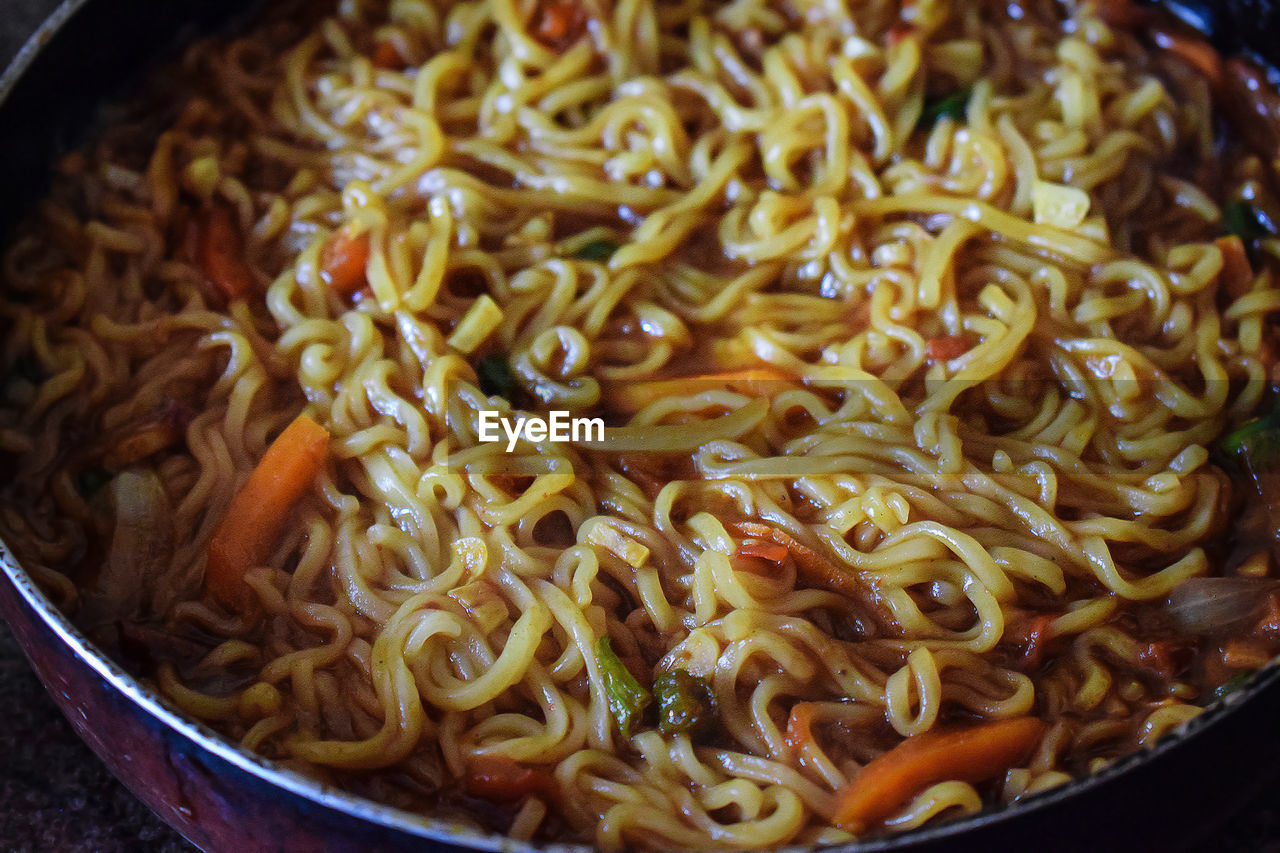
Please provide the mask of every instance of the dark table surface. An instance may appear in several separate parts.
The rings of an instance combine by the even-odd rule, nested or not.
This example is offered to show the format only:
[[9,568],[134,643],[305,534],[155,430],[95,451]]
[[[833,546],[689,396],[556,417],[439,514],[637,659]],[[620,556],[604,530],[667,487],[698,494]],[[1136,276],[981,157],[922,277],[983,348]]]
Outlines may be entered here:
[[[106,853],[142,851],[169,853],[194,849],[129,793],[81,742],[44,691],[4,623],[0,621],[0,851],[64,851],[68,853]],[[1225,815],[1213,849],[1265,853],[1280,853],[1280,771],[1277,767],[1273,781],[1255,801],[1243,804],[1236,815]],[[0,67],[6,66],[27,36],[57,4],[56,0],[0,0]]]

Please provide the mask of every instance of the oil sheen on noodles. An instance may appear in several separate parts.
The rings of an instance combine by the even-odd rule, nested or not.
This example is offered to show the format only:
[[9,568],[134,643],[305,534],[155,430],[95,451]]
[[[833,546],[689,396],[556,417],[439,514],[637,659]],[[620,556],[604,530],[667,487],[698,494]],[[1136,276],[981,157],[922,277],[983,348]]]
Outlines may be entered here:
[[[190,50],[153,108],[116,116],[90,147],[61,161],[59,186],[7,254],[3,303],[7,383],[0,412],[4,539],[93,636],[146,671],[176,704],[254,750],[382,801],[531,838],[623,847],[751,848],[836,842],[1027,797],[1158,738],[1199,712],[1216,683],[1152,675],[1151,640],[1127,614],[1218,568],[1209,555],[1226,527],[1231,483],[1208,455],[1220,434],[1258,409],[1267,385],[1265,316],[1280,304],[1267,263],[1243,294],[1224,297],[1221,190],[1190,167],[1217,159],[1208,83],[1177,56],[1153,52],[1085,6],[1047,2],[765,2],[345,0],[336,11],[281,16]],[[302,412],[330,435],[318,470],[236,598],[206,592],[208,544],[269,445]],[[864,766],[912,736],[1026,719],[1043,721],[1030,748],[979,779],[925,777],[883,814],[842,805]],[[627,735],[610,703],[620,665],[642,687],[679,670],[711,693],[714,718],[695,732],[666,729],[641,713]],[[604,443],[479,443],[478,411],[513,407],[609,417]],[[518,391],[484,394],[475,368],[487,355],[505,363]],[[335,289],[335,240],[353,245],[355,285]],[[1056,660],[1032,660],[1033,645],[1053,637]],[[524,788],[505,802],[481,776]],[[935,108],[948,93],[963,93],[958,111]]]

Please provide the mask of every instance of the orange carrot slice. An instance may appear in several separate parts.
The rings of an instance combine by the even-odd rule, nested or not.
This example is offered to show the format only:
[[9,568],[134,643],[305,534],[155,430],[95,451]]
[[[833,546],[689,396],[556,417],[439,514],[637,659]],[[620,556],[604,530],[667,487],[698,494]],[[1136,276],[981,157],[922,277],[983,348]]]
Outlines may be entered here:
[[403,60],[394,44],[387,40],[379,41],[374,49],[371,59],[372,64],[378,69],[397,70],[403,68],[404,64]]
[[607,392],[609,405],[617,411],[633,414],[656,400],[671,397],[684,396],[706,390],[727,390],[750,396],[767,397],[782,383],[796,383],[796,376],[771,367],[757,367],[727,372],[641,381],[613,387]]
[[321,251],[320,264],[320,274],[323,281],[338,294],[348,296],[363,286],[366,280],[366,267],[370,251],[368,235],[363,233],[353,237],[347,229],[341,229],[327,240]]
[[775,542],[753,538],[749,538],[742,541],[739,545],[737,552],[738,556],[753,557],[774,563],[780,563],[785,559],[789,552],[786,547]]
[[1163,44],[1172,53],[1182,58],[1202,73],[1212,86],[1216,87],[1223,82],[1223,65],[1221,55],[1205,40],[1177,33],[1159,32],[1157,36],[1157,44]]
[[272,443],[242,488],[233,499],[208,544],[205,587],[216,599],[230,606],[243,606],[249,590],[243,580],[246,572],[268,558],[288,520],[290,512],[312,485],[323,465],[330,436],[326,430],[306,415],[299,415]]
[[809,743],[813,740],[811,728],[813,719],[814,704],[809,702],[798,702],[792,707],[789,717],[784,740],[797,755]]
[[928,787],[944,781],[955,780],[977,783],[992,778],[1024,762],[1045,732],[1046,725],[1037,718],[1022,717],[981,724],[969,728],[940,732],[926,732],[909,738],[865,766],[854,779],[837,792],[834,819],[837,824],[866,827],[884,820]]
[[205,274],[227,301],[248,297],[254,291],[254,278],[243,256],[244,250],[241,236],[231,211],[227,208],[219,206],[208,210],[201,221],[198,232],[198,254],[200,266]]
[[866,598],[866,590],[854,574],[840,569],[812,549],[802,544],[786,532],[757,522],[737,522],[727,526],[742,535],[756,539],[771,541],[786,548],[795,561],[800,575],[815,585],[858,598]]
[[551,775],[542,769],[529,767],[504,756],[477,755],[468,762],[468,773],[464,783],[467,791],[470,795],[496,802],[517,802],[529,796],[536,796],[544,800],[554,799],[558,792],[557,785]]
[[931,361],[946,361],[964,354],[970,350],[972,345],[968,337],[962,334],[960,335],[951,335],[928,339],[925,347],[926,357]]
[[1219,282],[1230,297],[1237,298],[1246,294],[1253,279],[1253,271],[1241,238],[1235,234],[1216,239],[1215,243],[1222,253],[1223,265],[1219,278]]
[[567,47],[581,35],[585,25],[585,15],[579,3],[574,0],[546,0],[538,4],[531,26],[532,35],[545,46],[555,49],[563,49]]

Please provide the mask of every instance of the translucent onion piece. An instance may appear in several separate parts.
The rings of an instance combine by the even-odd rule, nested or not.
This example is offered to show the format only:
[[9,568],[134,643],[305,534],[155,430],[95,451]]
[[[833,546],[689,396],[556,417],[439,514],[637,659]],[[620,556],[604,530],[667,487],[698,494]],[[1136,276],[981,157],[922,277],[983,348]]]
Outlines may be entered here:
[[1174,589],[1167,600],[1168,612],[1176,629],[1188,633],[1206,635],[1224,634],[1243,628],[1260,614],[1269,593],[1280,590],[1280,581],[1272,579],[1239,577],[1191,578]]

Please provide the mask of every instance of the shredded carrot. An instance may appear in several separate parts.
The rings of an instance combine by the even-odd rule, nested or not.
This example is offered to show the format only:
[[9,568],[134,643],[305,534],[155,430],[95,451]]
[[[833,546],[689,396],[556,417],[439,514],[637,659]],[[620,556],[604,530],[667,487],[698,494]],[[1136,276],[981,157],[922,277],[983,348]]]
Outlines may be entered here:
[[1098,0],[1097,8],[1098,16],[1111,27],[1133,28],[1140,27],[1148,22],[1149,18],[1148,10],[1139,6],[1132,0]]
[[812,549],[802,544],[789,534],[779,529],[755,522],[736,522],[729,527],[742,535],[761,540],[768,540],[784,547],[795,560],[800,574],[811,583],[853,597],[863,598],[865,590],[855,575],[840,569]]
[[1185,672],[1194,660],[1195,650],[1191,644],[1177,640],[1158,640],[1147,643],[1140,651],[1139,659],[1150,667],[1159,677],[1171,681]]
[[243,244],[231,211],[227,207],[218,206],[209,209],[204,215],[197,230],[197,247],[199,263],[207,278],[214,284],[225,299],[231,301],[249,296],[254,288],[253,276],[243,257]]
[[1222,659],[1224,664],[1231,669],[1258,669],[1266,665],[1270,660],[1272,656],[1267,645],[1253,640],[1230,639],[1222,647]]
[[578,2],[574,0],[545,0],[538,5],[531,26],[531,31],[535,38],[549,48],[564,49],[580,36],[584,26],[583,11]]
[[555,781],[546,771],[524,765],[504,756],[479,755],[471,758],[468,764],[468,773],[465,780],[466,790],[470,795],[497,802],[516,802],[530,796],[537,796],[544,800],[554,799],[558,792]]
[[976,783],[992,778],[1025,761],[1045,731],[1046,725],[1037,718],[1022,717],[943,732],[926,732],[911,737],[869,763],[837,793],[834,820],[837,824],[864,828],[884,820],[922,791],[937,783],[954,780]]
[[757,558],[774,563],[781,563],[789,553],[786,547],[775,542],[752,538],[742,540],[736,552],[740,556]]
[[814,704],[809,702],[798,702],[793,706],[789,716],[784,740],[797,756],[805,746],[814,740],[811,729],[813,720]]
[[886,44],[890,47],[895,47],[907,38],[916,33],[915,25],[899,22],[892,25],[886,33],[885,38]]
[[404,67],[404,62],[396,46],[390,40],[383,40],[378,42],[373,52],[371,60],[375,67],[381,69],[396,70]]
[[1026,636],[1024,648],[1024,661],[1028,669],[1036,669],[1041,665],[1045,648],[1049,640],[1053,638],[1052,624],[1059,615],[1055,613],[1041,613],[1032,618]]
[[559,50],[565,49],[579,39],[587,23],[582,8],[576,0],[543,0],[535,11],[530,27],[533,36],[546,46]]
[[926,356],[930,361],[946,361],[964,354],[970,350],[972,345],[967,335],[960,334],[933,338],[927,340],[925,348]]
[[368,235],[363,233],[354,236],[345,228],[339,230],[327,240],[321,252],[320,263],[320,275],[327,285],[338,294],[345,296],[350,295],[363,286],[366,280],[366,268],[370,250]]
[[613,409],[624,413],[633,414],[653,402],[664,398],[687,395],[706,390],[727,390],[750,396],[768,397],[779,383],[795,383],[796,376],[772,367],[757,367],[719,373],[642,381],[611,387],[608,392],[608,401]]
[[243,582],[245,573],[268,557],[289,518],[290,511],[310,487],[323,464],[330,435],[326,430],[306,415],[299,415],[272,443],[244,485],[233,499],[209,542],[205,582],[207,590],[226,605],[238,606],[243,605],[248,588]]
[[1246,294],[1253,279],[1253,272],[1242,239],[1235,234],[1218,238],[1215,243],[1222,253],[1223,265],[1219,277],[1219,281],[1226,293],[1234,299]]
[[1280,639],[1280,597],[1273,593],[1269,595],[1261,618],[1252,631],[1253,635],[1268,640]]
[[1172,53],[1182,58],[1201,72],[1214,88],[1223,83],[1223,66],[1222,59],[1217,50],[1204,40],[1186,35],[1160,31],[1157,35],[1157,43],[1163,46]]

